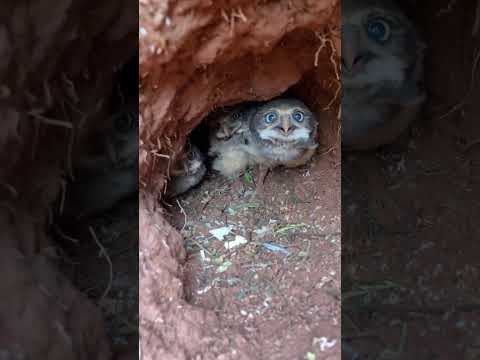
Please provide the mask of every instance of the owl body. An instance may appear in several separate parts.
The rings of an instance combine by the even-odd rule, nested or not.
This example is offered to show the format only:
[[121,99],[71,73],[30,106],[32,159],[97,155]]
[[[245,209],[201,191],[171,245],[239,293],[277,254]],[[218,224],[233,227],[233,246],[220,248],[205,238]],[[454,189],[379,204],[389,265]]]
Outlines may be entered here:
[[234,112],[239,113],[232,123],[232,119],[227,117],[231,124],[239,122],[231,127],[237,129],[227,138],[218,137],[218,131],[212,133],[209,154],[215,157],[212,167],[225,176],[236,176],[250,166],[259,165],[267,168],[271,168],[282,165],[289,167],[293,167],[305,164],[310,159],[318,145],[315,140],[317,129],[317,123],[314,114],[301,102],[295,99],[277,99],[263,104],[250,106],[239,110],[235,108]]
[[342,85],[343,89],[342,106],[342,145],[346,147],[359,148],[372,148],[394,141],[419,114],[426,97],[423,85],[423,52],[425,47],[412,23],[408,20],[394,1],[362,0],[347,0],[342,3]]
[[166,192],[167,197],[175,197],[184,193],[199,184],[205,175],[206,171],[205,158],[199,149],[194,144],[189,144],[185,147],[187,149],[171,171],[172,178],[170,180],[167,185]]

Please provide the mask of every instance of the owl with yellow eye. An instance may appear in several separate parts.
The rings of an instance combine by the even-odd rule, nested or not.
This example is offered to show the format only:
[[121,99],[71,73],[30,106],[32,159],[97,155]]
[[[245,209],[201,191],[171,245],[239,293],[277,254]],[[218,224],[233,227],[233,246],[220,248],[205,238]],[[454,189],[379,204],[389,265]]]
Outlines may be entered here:
[[[214,131],[210,138],[210,146],[209,155],[215,157],[212,165],[213,169],[228,177],[233,177],[239,175],[249,167],[259,165],[261,170],[260,179],[256,186],[261,185],[268,170],[278,166],[295,167],[306,164],[314,154],[318,145],[316,141],[317,129],[317,120],[314,113],[301,101],[291,98],[282,98],[263,103],[251,105],[247,107],[237,108],[232,110],[231,116],[224,117],[218,134]],[[232,131],[224,131],[231,126]],[[229,133],[228,137],[223,135]]]

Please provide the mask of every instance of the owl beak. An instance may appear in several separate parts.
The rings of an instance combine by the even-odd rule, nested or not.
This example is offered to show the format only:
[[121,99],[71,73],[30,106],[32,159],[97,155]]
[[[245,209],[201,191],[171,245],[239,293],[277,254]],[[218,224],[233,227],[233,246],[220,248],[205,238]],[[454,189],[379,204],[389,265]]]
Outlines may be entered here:
[[291,124],[290,120],[288,118],[284,118],[283,120],[282,118],[282,125],[278,128],[286,134],[288,134],[292,132],[296,127],[295,126]]
[[342,65],[348,74],[355,73],[359,71],[361,67],[364,63],[365,58],[362,51],[361,36],[358,30],[353,29],[345,30],[342,36]]

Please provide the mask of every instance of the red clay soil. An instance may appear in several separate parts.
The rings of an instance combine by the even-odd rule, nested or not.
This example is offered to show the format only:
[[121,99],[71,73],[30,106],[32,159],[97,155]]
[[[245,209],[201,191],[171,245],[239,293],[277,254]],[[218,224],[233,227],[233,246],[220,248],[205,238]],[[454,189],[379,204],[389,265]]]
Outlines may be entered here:
[[[51,205],[58,197],[73,157],[72,144],[77,144],[78,137],[92,129],[90,124],[102,121],[102,111],[92,113],[100,99],[104,98],[106,106],[113,86],[114,69],[123,64],[136,53],[136,8],[128,1],[90,3],[87,10],[83,0],[66,1],[10,2],[2,4],[2,26],[0,30],[0,119],[0,227],[0,263],[2,278],[0,289],[2,299],[0,307],[0,353],[7,358],[56,359],[111,359],[112,354],[99,309],[72,285],[54,266],[55,251],[51,239],[45,235],[51,219]],[[85,126],[77,132],[81,123]]]
[[[342,203],[345,209],[342,225],[343,287],[350,295],[342,335],[353,337],[352,343],[363,355],[377,358],[388,350],[400,359],[478,359],[480,355],[478,326],[480,319],[478,310],[479,288],[479,245],[480,149],[478,144],[480,108],[480,34],[472,35],[476,2],[459,3],[446,1],[426,1],[418,11],[418,23],[424,27],[429,48],[427,80],[430,98],[425,115],[402,139],[378,152],[344,155],[342,166]],[[378,312],[373,316],[358,310],[363,306],[373,306]]]
[[[285,0],[281,1],[206,1],[198,0],[176,1],[146,1],[140,1],[140,176],[142,190],[140,205],[140,338],[143,359],[259,359],[265,351],[277,349],[278,357],[288,344],[301,343],[299,353],[311,346],[312,334],[305,329],[296,333],[304,340],[286,339],[281,348],[269,341],[265,331],[261,341],[257,341],[242,330],[243,322],[229,321],[215,313],[211,303],[197,304],[189,302],[192,289],[185,280],[191,278],[185,266],[186,254],[182,235],[164,219],[164,211],[158,201],[168,177],[168,169],[181,151],[188,134],[215,108],[251,100],[265,100],[279,95],[300,81],[308,85],[300,89],[291,89],[316,110],[323,108],[333,99],[327,118],[321,124],[324,143],[330,145],[335,144],[338,126],[335,96],[338,85],[331,58],[334,47],[328,43],[319,51],[322,43],[316,33],[323,31],[327,39],[332,39],[339,20],[339,0],[318,1]],[[335,304],[323,297],[322,303],[326,307],[328,316],[339,315]],[[291,318],[300,327],[314,325]],[[303,307],[310,303],[300,295]],[[318,280],[314,275],[308,284],[313,284]],[[322,249],[315,248],[311,251],[318,255]],[[280,316],[278,307],[275,313]],[[296,281],[292,275],[289,280]],[[316,59],[318,50],[318,68]]]
[[[295,169],[276,169],[266,178],[264,202],[253,195],[256,186],[247,177],[232,182],[211,173],[201,186],[171,205],[172,221],[184,236],[187,252],[186,275],[186,296],[190,303],[215,312],[222,327],[238,332],[247,340],[249,349],[253,350],[252,359],[300,359],[315,355],[317,359],[340,359],[340,170],[338,157],[317,154],[310,165]],[[226,226],[231,227],[231,231],[222,241],[214,238],[210,232]],[[225,244],[239,238],[248,242],[227,250]],[[273,253],[265,249],[264,244],[280,246],[284,249]]]
[[[167,168],[181,150],[190,131],[215,108],[245,101],[269,99],[280,94],[299,81],[306,72],[314,68],[315,54],[322,43],[314,32],[339,25],[339,2],[334,0],[314,1],[254,1],[248,0],[226,1],[203,1],[199,0],[177,1],[147,1],[140,1],[140,175],[143,187],[148,187],[150,192],[159,192],[163,189]],[[327,44],[322,54],[324,74],[330,72],[330,65],[326,60],[330,50]]]

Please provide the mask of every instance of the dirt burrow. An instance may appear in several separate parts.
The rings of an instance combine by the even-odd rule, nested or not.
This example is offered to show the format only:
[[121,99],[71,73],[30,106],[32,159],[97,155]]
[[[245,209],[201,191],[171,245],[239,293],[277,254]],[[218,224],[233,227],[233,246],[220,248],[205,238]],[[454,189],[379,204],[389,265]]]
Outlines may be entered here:
[[[248,192],[238,189],[231,194],[215,194],[205,209],[204,220],[194,215],[200,213],[204,193],[220,186],[221,180],[212,174],[197,191],[169,206],[158,201],[168,177],[168,169],[181,150],[189,133],[214,109],[246,101],[268,100],[290,89],[321,116],[321,141],[326,149],[338,147],[338,80],[337,76],[339,1],[241,1],[210,2],[193,1],[145,1],[140,4],[140,176],[142,186],[140,209],[140,330],[142,355],[147,359],[185,359],[197,357],[207,359],[254,359],[263,357],[304,356],[309,352],[334,357],[339,352],[338,302],[324,291],[323,286],[338,289],[338,242],[339,222],[333,220],[332,214],[339,214],[339,202],[332,201],[322,207],[325,198],[339,192],[338,170],[320,155],[310,166],[286,172],[273,172],[270,191],[279,191],[278,202],[268,203],[260,210],[244,205],[251,202]],[[245,236],[257,228],[253,221],[255,217],[268,222],[277,211],[277,226],[304,223],[306,228],[295,228],[279,237],[270,234],[267,238],[286,246],[292,245],[292,255],[285,258],[278,253],[267,254],[252,242],[234,254],[224,253],[223,260],[231,256],[232,265],[218,278],[195,261],[200,252],[190,241],[207,230],[205,223],[216,226],[218,208],[229,201],[245,210],[238,210],[235,229],[238,235]],[[165,210],[174,215],[180,204],[187,216],[183,236],[165,218]],[[293,206],[292,196],[308,197],[317,194],[310,205]],[[241,281],[230,289],[216,286],[231,277]],[[198,296],[200,277],[203,285],[216,284],[203,296]],[[279,340],[270,336],[277,326],[286,337]],[[264,272],[256,268],[255,261],[272,264]],[[246,303],[234,297],[239,291],[246,291]],[[328,174],[332,182],[319,185],[323,180],[321,174]],[[311,204],[321,220],[310,217]],[[321,353],[324,340],[333,347]],[[270,315],[258,316],[257,311],[271,310]],[[219,242],[206,245],[221,251]],[[324,227],[330,226],[324,235],[316,226]],[[271,297],[263,310],[264,295]],[[300,273],[309,280],[299,284]],[[232,187],[252,186],[235,182]],[[322,284],[322,276],[327,277],[329,285]],[[296,185],[291,181],[281,183],[292,178],[299,180]],[[216,296],[223,297],[225,301],[215,302]],[[249,278],[258,270],[258,279]],[[175,215],[168,220],[176,224]]]

